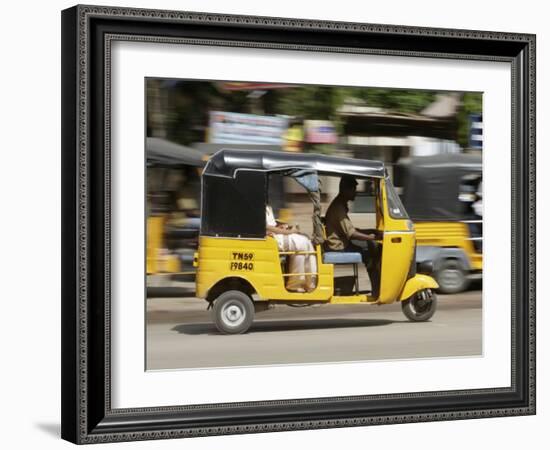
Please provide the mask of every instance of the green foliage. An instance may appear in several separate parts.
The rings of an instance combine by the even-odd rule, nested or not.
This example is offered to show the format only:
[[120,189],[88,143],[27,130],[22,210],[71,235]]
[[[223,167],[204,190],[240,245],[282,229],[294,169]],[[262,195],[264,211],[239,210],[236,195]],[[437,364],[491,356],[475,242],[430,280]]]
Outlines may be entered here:
[[427,91],[415,90],[370,88],[309,86],[303,86],[279,91],[273,110],[274,113],[298,116],[308,119],[321,119],[334,120],[338,108],[342,106],[346,99],[354,98],[363,101],[369,106],[382,108],[391,111],[402,113],[418,113],[432,102],[435,98],[435,93]]
[[399,89],[371,88],[345,88],[345,93],[347,97],[353,97],[362,100],[370,107],[378,107],[390,111],[400,113],[417,114],[430,104],[435,100],[435,93],[430,91]]
[[305,120],[309,119],[330,120],[335,119],[335,114],[338,107],[342,104],[343,100],[340,90],[337,88],[322,86],[302,86],[289,89],[274,91],[273,95],[275,98],[272,105],[272,113],[300,117]]

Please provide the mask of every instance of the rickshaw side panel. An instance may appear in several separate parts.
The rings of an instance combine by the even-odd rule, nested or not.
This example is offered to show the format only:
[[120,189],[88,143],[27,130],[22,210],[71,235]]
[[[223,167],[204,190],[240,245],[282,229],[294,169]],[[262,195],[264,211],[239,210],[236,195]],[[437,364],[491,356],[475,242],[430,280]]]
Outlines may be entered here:
[[406,231],[403,232],[392,231],[384,233],[382,256],[382,260],[381,283],[379,299],[379,303],[392,303],[397,299],[406,281],[410,266],[414,256],[414,233]]
[[417,239],[417,244],[423,246],[452,247],[456,247],[463,248],[467,254],[475,252],[474,244],[470,239],[470,235],[468,227],[466,223],[458,222],[424,222],[415,222],[415,227]]
[[473,270],[483,270],[483,255],[480,253],[476,253],[471,255],[470,256],[470,263]]
[[395,219],[389,213],[386,183],[382,180],[381,184],[382,188],[382,203],[384,219],[384,237],[382,243],[382,252],[381,271],[380,290],[378,302],[383,304],[396,302],[406,282],[410,267],[413,262],[415,242],[415,232],[410,227],[410,221],[407,219]]
[[147,245],[146,266],[147,274],[152,274],[159,271],[158,265],[157,254],[162,245],[163,219],[162,217],[147,217]]
[[483,257],[481,253],[477,253],[472,240],[470,238],[470,232],[467,224],[463,222],[436,222],[423,221],[419,222],[415,222],[416,237],[418,246],[430,246],[444,248],[458,248],[463,250],[468,260],[468,270],[482,270]]
[[316,289],[310,293],[295,293],[289,292],[285,289],[283,273],[281,269],[281,261],[276,241],[272,238],[260,239],[242,239],[201,236],[199,246],[196,285],[197,298],[206,298],[210,289],[222,280],[235,277],[245,280],[254,288],[259,300],[285,300],[316,301],[329,300],[333,292],[333,265],[319,264],[320,248],[317,255],[319,272],[319,277]]
[[164,238],[163,240],[165,221],[165,217],[161,216],[151,216],[147,218],[147,240],[146,269],[146,274],[178,273],[181,269],[181,265],[177,256],[173,254],[162,254],[161,250],[164,246]]

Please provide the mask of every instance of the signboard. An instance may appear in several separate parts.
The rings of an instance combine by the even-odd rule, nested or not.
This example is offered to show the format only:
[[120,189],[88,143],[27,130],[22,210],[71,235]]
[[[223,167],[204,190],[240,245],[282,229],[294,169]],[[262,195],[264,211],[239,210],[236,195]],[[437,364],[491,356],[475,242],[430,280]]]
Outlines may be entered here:
[[283,137],[286,132],[288,121],[286,118],[271,116],[266,116],[228,112],[212,111],[210,115],[209,143],[220,144],[250,144],[283,145]]
[[321,120],[304,120],[305,135],[305,139],[307,143],[319,144],[336,144],[338,140],[338,137],[334,126],[331,121]]

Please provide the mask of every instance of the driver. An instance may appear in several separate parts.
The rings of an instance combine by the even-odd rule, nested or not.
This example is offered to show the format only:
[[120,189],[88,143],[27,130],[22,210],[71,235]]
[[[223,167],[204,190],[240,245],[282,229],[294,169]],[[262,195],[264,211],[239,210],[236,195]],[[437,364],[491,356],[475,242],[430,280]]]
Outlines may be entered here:
[[[343,175],[340,181],[338,194],[331,203],[327,210],[325,217],[326,235],[325,247],[327,251],[340,252],[356,252],[361,253],[364,262],[371,282],[373,296],[377,297],[380,285],[380,271],[379,266],[381,245],[375,241],[382,238],[383,232],[376,230],[359,230],[354,227],[348,215],[348,202],[355,200],[357,182],[354,177]],[[358,244],[351,243],[352,240],[359,241]]]

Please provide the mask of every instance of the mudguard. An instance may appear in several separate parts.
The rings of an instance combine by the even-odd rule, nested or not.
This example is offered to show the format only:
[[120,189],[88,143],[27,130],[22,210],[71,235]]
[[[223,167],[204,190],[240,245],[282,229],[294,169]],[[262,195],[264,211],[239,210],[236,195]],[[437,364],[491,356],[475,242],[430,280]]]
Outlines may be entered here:
[[435,289],[439,287],[438,283],[432,277],[425,275],[421,274],[417,274],[406,282],[404,287],[399,298],[400,301],[406,300],[410,297],[415,293],[424,289]]

